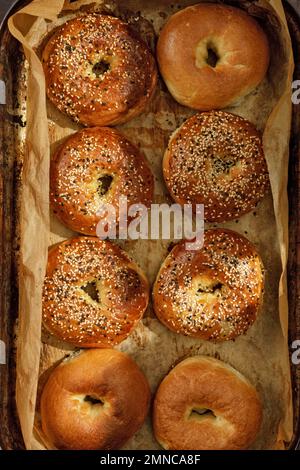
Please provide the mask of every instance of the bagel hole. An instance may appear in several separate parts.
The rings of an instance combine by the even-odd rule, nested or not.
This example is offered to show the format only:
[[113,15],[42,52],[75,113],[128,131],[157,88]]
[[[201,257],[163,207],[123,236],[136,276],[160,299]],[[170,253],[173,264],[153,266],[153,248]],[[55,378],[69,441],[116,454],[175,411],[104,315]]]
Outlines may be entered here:
[[94,406],[95,405],[99,405],[103,406],[104,404],[104,402],[102,400],[97,398],[90,395],[86,395],[84,398],[84,401],[89,403]]
[[216,156],[214,156],[213,159],[213,164],[214,172],[217,174],[223,173],[228,174],[233,166],[235,166],[235,162],[232,159],[228,158],[223,158]]
[[210,293],[211,294],[215,294],[216,292],[221,290],[223,286],[223,284],[219,282],[215,283],[208,284],[202,283],[204,284],[199,283],[197,291],[197,293],[202,294]]
[[213,410],[205,408],[199,408],[195,407],[193,408],[192,408],[189,415],[189,419],[194,418],[199,419],[199,417],[202,418],[207,417],[216,418],[216,416],[213,411]]
[[106,72],[110,70],[110,63],[107,61],[103,59],[96,63],[95,63],[92,69],[92,71],[97,78],[99,78],[103,76]]
[[82,286],[81,287],[81,288],[85,293],[89,295],[89,296],[93,301],[100,302],[100,298],[96,283],[96,281],[91,281],[93,282],[88,282],[86,285]]
[[206,62],[210,67],[215,68],[217,65],[220,59],[220,58],[216,50],[213,45],[209,44],[207,47],[207,55]]
[[103,175],[101,175],[98,179],[98,193],[100,197],[103,197],[108,192],[111,187],[113,181],[113,177],[111,175],[107,174]]

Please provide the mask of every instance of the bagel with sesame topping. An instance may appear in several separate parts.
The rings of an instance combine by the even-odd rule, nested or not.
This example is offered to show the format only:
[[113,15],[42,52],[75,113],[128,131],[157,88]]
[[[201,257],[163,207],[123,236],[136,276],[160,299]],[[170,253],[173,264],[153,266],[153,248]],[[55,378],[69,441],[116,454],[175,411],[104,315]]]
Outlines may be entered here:
[[254,209],[257,204],[264,196],[269,186],[269,177],[260,134],[250,122],[239,116],[221,111],[210,111],[196,114],[190,118],[172,135],[163,160],[163,169],[164,177],[168,190],[175,201],[180,204],[204,204],[204,217],[207,222],[222,222],[238,218]]
[[78,347],[89,348],[98,348],[112,347],[125,339],[143,316],[148,304],[149,296],[149,288],[147,279],[141,270],[124,251],[110,241],[103,241],[95,237],[77,237],[65,241],[51,248],[49,252],[46,274],[43,289],[43,325],[51,334],[66,342]]
[[143,111],[151,98],[157,82],[157,73],[155,61],[148,47],[138,35],[125,23],[119,19],[114,17],[97,13],[85,13],[68,21],[55,31],[43,50],[42,59],[46,82],[46,89],[49,100],[63,113],[69,116],[72,120],[87,126],[98,126],[113,125],[123,123],[131,119]]
[[51,161],[50,182],[50,200],[54,212],[61,222],[74,231],[89,235],[96,235],[97,224],[101,218],[99,211],[101,204],[111,204],[116,212],[116,222],[119,222],[119,201],[121,196],[126,197],[128,206],[135,204],[143,204],[149,208],[153,198],[154,180],[151,170],[145,158],[134,145],[129,142],[121,133],[114,129],[93,127],[82,130],[72,135],[61,145]]
[[243,450],[248,448],[254,441],[260,429],[262,420],[262,407],[260,398],[256,390],[242,374],[229,365],[219,360],[205,356],[195,356],[186,359],[176,365],[162,381],[156,393],[153,410],[153,425],[156,438],[163,448],[169,450]]
[[206,3],[201,3],[183,9],[171,16],[163,27],[158,40],[157,55],[160,71],[167,86],[174,99],[183,105],[202,111],[225,108],[236,103],[256,88],[264,78],[268,69],[270,58],[270,50],[267,36],[256,20],[244,10],[226,5]]
[[255,248],[249,240],[234,231],[223,229],[211,229],[205,231],[203,248],[196,250],[187,250],[184,240],[175,246],[162,265],[156,279],[153,290],[153,300],[155,313],[160,321],[172,331],[205,340],[218,341],[232,340],[238,336],[246,333],[249,328],[255,321],[258,315],[262,301],[264,282],[264,275],[262,261]]
[[119,448],[138,431],[146,417],[150,400],[150,391],[148,383],[144,375],[133,360],[124,353],[111,349],[92,349],[73,354],[61,362],[51,374],[43,389],[41,397],[41,413],[42,429],[49,447],[64,450],[113,450]]

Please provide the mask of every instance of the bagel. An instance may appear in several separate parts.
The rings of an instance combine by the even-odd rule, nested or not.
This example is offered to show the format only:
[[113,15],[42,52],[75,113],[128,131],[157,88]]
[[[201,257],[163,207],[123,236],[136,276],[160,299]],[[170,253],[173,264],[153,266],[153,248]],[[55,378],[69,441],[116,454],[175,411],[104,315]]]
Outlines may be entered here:
[[187,250],[184,240],[175,246],[162,265],[156,279],[153,290],[153,301],[155,313],[160,321],[174,332],[206,340],[217,341],[231,340],[245,333],[255,321],[259,313],[263,295],[264,279],[263,266],[260,257],[252,243],[244,237],[233,231],[224,229],[211,229],[204,232],[204,246],[198,250]]
[[120,448],[141,426],[145,420],[149,405],[150,397],[149,386],[145,377],[131,358],[125,354],[112,349],[90,350],[78,353],[66,359],[54,369],[42,391],[40,408],[41,414],[42,429],[49,446],[63,450],[112,450]]
[[269,187],[269,179],[268,170],[263,150],[261,135],[251,123],[245,119],[236,115],[222,111],[212,111],[197,114],[188,119],[172,136],[163,159],[163,173],[168,190],[175,201],[182,205],[187,204],[204,204],[204,216],[206,221],[213,222],[222,222],[238,218],[254,209],[263,198]]
[[46,89],[49,100],[63,113],[67,115],[73,120],[86,126],[101,126],[118,124],[128,121],[143,111],[151,98],[157,82],[157,72],[154,58],[146,45],[128,25],[119,19],[111,16],[97,13],[89,13],[80,15],[68,21],[55,31],[43,50],[42,59],[46,82]]
[[115,244],[92,237],[75,237],[52,247],[49,252],[46,274],[43,289],[43,324],[46,330],[60,339],[78,347],[99,348],[111,347],[124,340],[142,317],[146,309],[149,298],[149,288],[147,279],[138,266],[130,259],[128,255]]
[[119,132],[114,129],[94,127],[82,130],[72,135],[61,145],[51,161],[50,182],[50,197],[52,209],[61,222],[74,231],[95,236],[97,231],[97,225],[101,217],[97,214],[102,204],[110,204],[114,207],[116,214],[116,224],[119,220],[119,205],[120,197],[126,197],[128,206],[135,204],[143,204],[149,208],[153,199],[154,185],[154,178],[145,157]]
[[153,410],[153,426],[156,439],[164,449],[173,450],[238,450],[247,449],[254,441],[260,428],[262,419],[262,408],[259,396],[254,387],[240,373],[224,362],[206,356],[196,356],[184,360],[174,367],[161,383],[156,393]]
[[202,111],[217,109],[221,109],[234,104],[244,96],[250,93],[265,77],[269,64],[270,54],[267,36],[257,22],[243,10],[231,6],[206,3],[190,6],[172,15],[163,28],[160,34],[157,47],[157,54],[160,71],[167,86],[174,99],[183,105]]

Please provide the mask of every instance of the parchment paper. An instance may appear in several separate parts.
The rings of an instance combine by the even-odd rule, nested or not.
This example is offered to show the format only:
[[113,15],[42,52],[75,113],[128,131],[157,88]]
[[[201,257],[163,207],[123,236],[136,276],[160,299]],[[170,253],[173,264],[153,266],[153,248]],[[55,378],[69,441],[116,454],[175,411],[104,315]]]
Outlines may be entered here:
[[[247,236],[259,249],[266,269],[266,286],[262,313],[248,333],[235,341],[218,344],[188,338],[172,333],[158,322],[150,305],[143,320],[129,338],[118,347],[132,356],[147,376],[153,393],[164,376],[176,362],[191,354],[207,354],[224,360],[241,372],[255,385],[262,399],[264,411],[263,424],[253,448],[258,449],[281,448],[292,438],[292,405],[287,337],[288,315],[286,280],[286,267],[288,248],[288,209],[287,192],[288,148],[291,117],[291,85],[293,66],[292,50],[281,0],[261,0],[248,7],[249,13],[258,17],[269,36],[271,48],[271,63],[267,77],[255,91],[241,101],[238,106],[229,110],[250,120],[263,132],[264,148],[269,170],[272,191],[253,212],[236,221],[219,225],[233,229]],[[41,45],[51,30],[77,12],[78,7],[91,8],[91,1],[65,2],[65,10],[63,0],[36,0],[10,18],[9,30],[23,45],[29,67],[27,86],[28,99],[27,104],[26,152],[23,177],[23,199],[21,219],[22,237],[20,292],[20,313],[17,354],[17,405],[22,431],[27,449],[44,449],[46,444],[40,431],[39,398],[41,389],[53,367],[64,355],[72,351],[71,347],[46,334],[41,335],[41,292],[46,263],[48,246],[74,235],[49,214],[49,166],[50,156],[64,138],[80,128],[54,108],[50,103],[46,103],[44,76],[39,57]],[[156,179],[155,196],[156,202],[170,201],[162,180],[161,161],[170,135],[193,111],[178,105],[171,97],[161,80],[150,106],[142,115],[119,127],[126,136],[139,146],[149,160]],[[179,5],[171,0],[120,0],[114,3],[105,1],[105,8],[128,20],[137,28],[153,50],[160,29],[170,14],[194,2],[190,0],[182,0]],[[152,284],[162,261],[167,254],[170,241],[125,241],[123,246],[143,268]],[[150,415],[144,426],[126,445],[126,449],[155,449],[160,448],[152,435]],[[94,1],[95,6],[103,9],[103,1]]]

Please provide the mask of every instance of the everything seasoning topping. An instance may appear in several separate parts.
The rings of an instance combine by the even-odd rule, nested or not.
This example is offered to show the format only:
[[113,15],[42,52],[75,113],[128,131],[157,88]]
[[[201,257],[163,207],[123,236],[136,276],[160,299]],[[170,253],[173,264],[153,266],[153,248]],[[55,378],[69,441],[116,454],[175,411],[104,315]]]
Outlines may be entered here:
[[130,29],[128,25],[116,18],[110,16],[95,13],[84,14],[65,23],[59,31],[55,33],[48,43],[43,54],[43,60],[46,78],[48,96],[62,112],[66,113],[76,122],[85,122],[86,116],[95,113],[106,113],[114,118],[117,113],[125,113],[143,97],[149,97],[155,69],[154,60],[147,47]]
[[205,231],[205,244],[200,251],[186,252],[184,243],[180,243],[172,251],[165,262],[158,276],[154,293],[155,309],[159,316],[171,329],[188,335],[201,337],[212,340],[229,340],[246,332],[249,327],[255,320],[261,300],[263,285],[263,268],[258,254],[250,242],[234,232],[218,229]]
[[[116,343],[116,337],[126,337],[135,323],[142,315],[147,305],[148,295],[147,286],[138,269],[125,253],[111,243],[90,238],[81,237],[61,244],[50,252],[46,278],[44,282],[43,297],[43,320],[46,328],[62,339],[77,345],[95,343],[107,345]],[[93,295],[92,290],[97,291],[97,296]]]
[[142,202],[148,207],[152,199],[153,187],[153,177],[145,159],[133,145],[121,134],[113,129],[105,128],[89,128],[71,136],[58,151],[51,164],[51,204],[56,214],[63,222],[74,230],[89,234],[95,235],[97,224],[100,218],[97,214],[102,203],[110,203],[115,207],[118,220],[118,214],[119,196],[126,196],[129,205]]
[[186,121],[176,132],[172,137],[164,159],[164,176],[168,187],[175,200],[181,203],[196,203],[205,205],[205,216],[208,221],[223,221],[236,218],[254,208],[264,195],[269,183],[267,167],[263,152],[261,139],[259,134],[251,123],[238,116],[220,111],[220,112],[199,113]]

